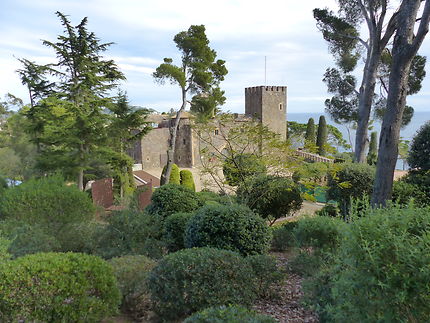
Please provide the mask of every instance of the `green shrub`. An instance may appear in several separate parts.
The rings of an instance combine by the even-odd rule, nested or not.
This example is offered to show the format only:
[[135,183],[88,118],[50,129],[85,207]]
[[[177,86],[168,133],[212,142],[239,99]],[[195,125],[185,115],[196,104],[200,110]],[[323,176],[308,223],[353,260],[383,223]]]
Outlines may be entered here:
[[284,275],[280,272],[277,266],[276,260],[273,256],[265,255],[253,255],[245,258],[249,265],[252,269],[254,273],[255,280],[253,284],[255,287],[255,292],[258,296],[263,297],[270,297],[274,295],[273,288],[274,286],[279,284],[283,278]]
[[341,165],[337,171],[331,173],[328,180],[328,184],[329,188],[327,192],[327,199],[338,201],[342,215],[347,215],[349,212],[351,199],[361,199],[366,196],[371,196],[375,174],[375,168],[369,165],[356,163],[350,164],[345,164]]
[[184,321],[184,323],[276,323],[277,321],[271,317],[264,315],[259,314],[244,307],[235,305],[229,306],[220,306],[212,307],[196,313],[191,316]]
[[99,245],[100,239],[105,231],[106,225],[93,221],[90,222],[80,223],[75,223],[68,225],[64,231],[62,232],[61,236],[57,236],[57,238],[60,242],[62,252],[77,252],[91,254],[95,254]]
[[181,170],[180,173],[180,185],[184,186],[192,190],[192,191],[196,191],[195,183],[194,180],[192,172],[188,170]]
[[183,186],[178,185],[174,184],[167,184],[169,185],[164,185],[154,191],[151,199],[152,203],[147,207],[147,212],[154,215],[156,214],[160,216],[161,218],[165,218],[175,213],[182,212],[191,212],[198,208],[199,204],[199,200],[195,192]]
[[40,252],[48,252],[59,251],[61,250],[61,246],[59,242],[56,238],[51,235],[47,234],[45,230],[39,226],[35,225],[31,226],[27,224],[24,224],[20,227],[16,228],[10,236],[13,236],[13,239],[9,247],[8,251],[14,258],[23,256],[28,254],[32,254]]
[[5,219],[12,219],[30,224],[38,224],[44,227],[48,234],[56,235],[61,233],[67,225],[74,223],[86,222],[93,218],[94,214],[94,208],[90,199],[86,193],[80,191],[74,186],[66,186],[61,178],[57,177],[46,177],[48,178],[34,179],[30,180],[19,185],[5,190],[1,197],[0,204],[0,214]]
[[298,250],[298,253],[291,257],[291,258],[287,264],[287,268],[289,272],[306,278],[313,277],[319,274],[320,271],[327,261],[331,259],[328,253],[322,252],[316,252],[313,250],[304,248]]
[[430,171],[422,170],[410,170],[406,176],[402,177],[401,182],[405,182],[406,183],[415,185],[419,187],[419,191],[425,193],[426,197],[425,204],[430,204]]
[[116,313],[120,300],[120,295],[115,278],[109,265],[98,257],[82,254],[40,253],[33,255],[25,256],[12,261],[8,261],[0,265],[0,310],[1,320],[5,322],[16,322],[21,321],[36,322],[98,322],[105,317]]
[[271,250],[276,251],[284,251],[292,247],[296,246],[296,242],[294,233],[294,229],[297,225],[296,221],[292,222],[286,222],[281,225],[271,227],[272,229],[272,233]]
[[189,220],[193,215],[192,213],[177,213],[168,217],[164,222],[164,231],[163,238],[166,244],[167,249],[171,252],[174,252],[185,248],[184,241],[185,232],[187,224]]
[[329,201],[322,209],[316,212],[316,215],[320,216],[339,217],[340,215],[340,211],[336,201],[331,202]]
[[229,205],[236,202],[236,197],[231,195],[221,195],[214,192],[208,191],[201,191],[196,193],[197,196],[199,200],[199,206],[203,206],[207,204],[218,204]]
[[[111,215],[105,228],[101,231],[98,243],[98,247],[96,253],[104,258],[108,259],[125,255],[136,255],[138,254],[152,256],[162,255],[162,245],[155,242],[161,229],[157,227],[156,219],[142,212],[137,211],[125,210],[126,211],[115,212]],[[159,250],[151,250],[153,248]]]
[[230,186],[237,186],[250,177],[265,174],[267,170],[261,158],[253,154],[244,153],[242,154],[237,154],[234,156],[225,160],[223,166],[223,173],[225,178],[227,182]]
[[239,188],[237,192],[238,202],[248,206],[254,211],[266,219],[272,224],[278,219],[282,217],[288,216],[297,211],[301,208],[303,201],[299,188],[292,180],[286,178],[273,176],[261,175],[246,180]]
[[245,259],[235,252],[210,248],[185,249],[168,255],[162,259],[149,275],[148,282],[149,289],[154,303],[154,310],[164,319],[176,319],[211,306],[227,304],[240,304],[249,305],[255,298],[254,287],[252,283],[253,273]]
[[[169,184],[173,184],[180,185],[180,172],[179,168],[176,164],[172,164],[171,174],[170,175],[169,180]],[[162,170],[162,172],[161,179],[164,173],[165,174],[167,167],[168,166],[164,166]],[[160,184],[163,185],[165,185],[165,183]]]
[[317,292],[313,294],[314,308],[318,308],[322,316],[327,317],[327,321],[336,322],[426,322],[430,316],[430,305],[429,301],[430,287],[428,283],[430,279],[430,256],[428,249],[430,242],[430,209],[416,209],[412,208],[402,209],[397,207],[393,208],[369,210],[367,216],[360,218],[349,226],[346,232],[347,237],[340,246],[338,256],[328,272],[315,283],[326,284],[317,288]]
[[146,280],[150,271],[153,269],[156,264],[154,261],[144,256],[134,255],[136,256],[125,256],[111,259],[109,262],[113,269],[113,272],[118,282],[118,285],[122,295],[122,310],[130,314],[136,319],[147,319],[152,306]]
[[312,217],[305,217],[300,219],[297,223],[297,225],[294,230],[294,234],[299,247],[306,248],[310,247],[325,250],[335,250],[340,245],[342,238],[342,234],[346,229],[346,224],[341,219],[319,216],[314,216]]
[[6,261],[11,259],[11,257],[12,257],[8,251],[11,241],[8,239],[0,235],[0,264]]
[[392,201],[398,204],[403,206],[407,205],[412,201],[417,206],[424,206],[430,204],[430,200],[428,198],[426,194],[421,188],[421,187],[415,184],[408,183],[404,181],[394,181],[393,186],[392,197]]
[[413,168],[417,168],[424,171],[430,170],[430,153],[429,149],[430,145],[430,122],[427,122],[421,127],[414,137],[411,144],[409,151],[407,160],[410,167]]
[[196,211],[195,215],[189,220],[186,230],[185,237],[185,245],[187,248],[196,247],[203,247],[207,246],[222,249],[236,251],[244,255],[261,254],[267,252],[270,243],[271,237],[270,231],[262,218],[255,214],[245,206],[235,204],[230,206],[220,205],[208,205],[203,207]]

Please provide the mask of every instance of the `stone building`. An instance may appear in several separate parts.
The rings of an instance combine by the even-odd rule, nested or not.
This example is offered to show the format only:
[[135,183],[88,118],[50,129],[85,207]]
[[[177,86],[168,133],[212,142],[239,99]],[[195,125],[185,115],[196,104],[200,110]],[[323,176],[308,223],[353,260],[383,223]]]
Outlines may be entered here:
[[[256,87],[250,87],[245,89],[245,114],[235,114],[235,119],[239,122],[246,122],[253,119],[257,120],[274,132],[280,135],[285,141],[286,135],[287,88],[284,86],[258,86]],[[153,129],[136,144],[131,154],[136,163],[136,169],[153,170],[161,169],[167,163],[167,153],[170,137],[170,127],[175,123],[175,118],[168,115],[151,115],[148,120],[153,123]],[[174,157],[174,162],[181,168],[192,168],[199,165],[199,143],[197,138],[193,135],[190,116],[187,112],[183,112],[181,117],[178,130],[176,142],[176,149]],[[215,129],[213,136],[222,139],[219,132],[223,129]]]

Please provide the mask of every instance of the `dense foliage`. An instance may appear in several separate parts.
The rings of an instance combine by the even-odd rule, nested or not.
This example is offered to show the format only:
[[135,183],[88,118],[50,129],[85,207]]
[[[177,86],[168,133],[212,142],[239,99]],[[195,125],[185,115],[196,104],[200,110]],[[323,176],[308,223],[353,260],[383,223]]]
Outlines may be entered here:
[[192,191],[196,191],[195,183],[194,180],[192,172],[188,170],[181,170],[180,173],[180,184],[192,190]]
[[201,311],[194,314],[185,320],[184,323],[237,323],[241,322],[258,323],[275,323],[276,320],[268,316],[259,314],[253,311],[248,310],[244,307],[235,305],[227,306],[212,307]]
[[154,261],[144,256],[138,255],[131,255],[111,259],[108,263],[112,266],[113,272],[117,280],[122,296],[122,310],[128,313],[136,319],[148,318],[147,317],[151,309],[151,304],[150,297],[146,283],[147,276],[156,264]]
[[411,168],[417,168],[425,171],[430,170],[430,122],[425,123],[416,134],[413,139],[410,147],[409,154],[407,159],[408,163]]
[[80,191],[74,186],[67,186],[59,176],[37,179],[33,179],[14,187],[5,190],[1,197],[0,204],[0,214],[3,219],[12,219],[25,222],[29,224],[39,224],[46,228],[49,233],[56,234],[62,231],[70,224],[88,221],[94,217],[94,208],[90,199],[86,193]]
[[430,275],[428,265],[430,261],[428,252],[430,223],[429,209],[399,208],[368,210],[368,214],[351,224],[345,233],[346,238],[340,246],[334,262],[320,273],[311,283],[307,292],[311,305],[319,312],[321,320],[333,322],[353,321],[358,322],[419,322],[426,321],[430,314],[430,308],[428,300],[430,289],[428,282]]
[[154,304],[154,311],[164,319],[177,319],[211,306],[230,304],[240,304],[249,305],[255,297],[254,288],[250,280],[253,276],[252,270],[247,264],[245,259],[235,252],[210,248],[185,249],[168,255],[162,259],[149,275],[148,284]]
[[0,286],[0,317],[3,322],[27,321],[50,322],[97,322],[110,315],[116,313],[120,300],[120,295],[115,278],[109,265],[98,257],[82,254],[40,253],[23,257],[0,264],[0,278],[2,282]]
[[174,252],[185,248],[184,241],[185,232],[189,219],[194,215],[191,213],[175,213],[167,218],[164,223],[163,230],[163,239],[169,252]]
[[285,222],[281,225],[271,227],[272,233],[271,250],[276,251],[284,251],[296,245],[296,239],[294,234],[294,230],[297,225],[296,221],[292,222]]
[[152,258],[158,258],[162,256],[163,252],[163,245],[160,241],[156,240],[161,234],[161,225],[150,216],[144,213],[135,211],[125,210],[118,212],[114,212],[108,220],[108,223],[105,227],[99,234],[98,246],[96,253],[107,259],[124,255],[146,255]]
[[360,199],[364,197],[369,196],[372,192],[375,175],[375,171],[374,168],[366,164],[357,164],[359,163],[349,164],[345,163],[340,166],[340,169],[331,173],[329,177],[328,184],[329,188],[327,194],[328,199],[334,200],[338,202],[342,214],[346,215],[349,211],[351,199]]
[[319,155],[324,156],[326,155],[327,142],[328,132],[327,124],[324,115],[320,116],[319,121],[316,141],[317,151]]
[[266,167],[263,162],[261,158],[259,158],[254,154],[250,154],[244,153],[242,154],[237,154],[232,157],[226,159],[223,166],[223,172],[226,180],[229,185],[233,186],[237,186],[250,177],[255,176],[266,173]]
[[[175,164],[172,164],[172,167],[169,179],[169,184],[173,184],[180,185],[181,182],[180,177],[180,171],[179,167]],[[161,178],[166,175],[165,174],[167,169],[167,166],[164,166],[162,170]],[[161,184],[164,185],[164,183]]]
[[253,177],[249,179],[238,188],[237,197],[239,202],[246,205],[265,219],[266,219],[273,223],[279,218],[289,216],[301,208],[303,200],[297,185],[291,180],[287,178],[274,176],[260,175],[262,176]]
[[216,248],[230,250],[238,252],[244,255],[261,254],[266,252],[269,247],[271,236],[269,229],[262,218],[253,213],[248,207],[236,204],[228,205],[207,205],[196,211],[195,215],[188,221],[185,236],[185,246],[189,248],[210,246]]
[[147,211],[151,214],[156,214],[164,218],[178,212],[191,212],[198,208],[199,204],[198,198],[195,192],[183,186],[174,184],[169,184],[159,187],[161,188],[156,189],[151,198],[152,203],[148,206]]

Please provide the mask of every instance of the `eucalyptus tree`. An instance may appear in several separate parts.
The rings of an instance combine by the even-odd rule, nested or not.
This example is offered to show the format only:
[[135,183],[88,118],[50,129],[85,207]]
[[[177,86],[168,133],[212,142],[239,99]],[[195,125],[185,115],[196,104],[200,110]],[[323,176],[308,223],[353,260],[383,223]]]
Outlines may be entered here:
[[400,130],[402,122],[402,118],[406,103],[406,97],[410,88],[410,72],[413,60],[422,44],[429,30],[430,14],[430,0],[403,0],[397,12],[397,29],[393,40],[391,70],[389,76],[389,86],[387,100],[387,109],[384,115],[380,136],[376,175],[372,198],[372,204],[376,206],[385,205],[385,202],[391,198],[394,171],[398,156],[398,147]]
[[204,111],[206,114],[210,114],[219,105],[225,103],[224,92],[220,90],[219,85],[227,73],[224,60],[216,59],[217,55],[215,51],[209,47],[209,41],[206,35],[204,25],[191,25],[187,31],[183,31],[179,33],[174,37],[174,41],[181,54],[181,59],[178,65],[173,65],[173,58],[164,58],[164,62],[158,66],[153,75],[156,82],[163,84],[167,81],[180,87],[181,95],[181,104],[176,113],[176,117],[170,127],[170,137],[169,146],[167,152],[167,163],[166,171],[161,180],[162,183],[168,183],[173,163],[176,144],[177,131],[182,113],[190,102],[190,94],[196,110]]
[[[388,84],[384,83],[384,78],[391,69],[391,64],[387,64],[387,60],[390,56],[391,51],[387,49],[399,23],[399,9],[391,10],[401,1],[375,0],[337,0],[339,10],[338,15],[326,9],[314,9],[314,16],[317,21],[317,26],[322,32],[324,38],[328,43],[330,51],[335,57],[337,68],[328,68],[323,80],[327,85],[328,91],[335,95],[325,102],[327,111],[336,122],[348,123],[353,121],[357,121],[357,127],[355,145],[355,161],[366,163],[366,150],[368,143],[368,129],[372,106],[379,106],[378,116],[382,115],[385,110],[386,98],[388,91]],[[358,65],[361,58],[365,60],[360,85],[357,79],[352,73]],[[419,58],[415,69],[411,70],[417,75],[418,84],[422,81],[424,65],[419,63],[423,60]],[[379,96],[374,94],[378,80],[382,90]],[[382,60],[384,53],[386,59]]]
[[[76,177],[79,189],[83,190],[84,184],[84,172],[90,168],[91,158],[106,141],[106,125],[107,115],[102,111],[114,100],[110,96],[110,91],[117,86],[117,82],[126,79],[112,60],[104,59],[102,53],[106,51],[112,43],[101,43],[94,33],[89,31],[87,27],[88,19],[84,18],[77,26],[73,26],[65,14],[56,12],[64,29],[64,33],[58,36],[56,41],[43,40],[43,44],[54,51],[57,58],[55,62],[44,67],[40,67],[26,60],[22,60],[24,66],[23,70],[19,71],[23,83],[28,86],[33,104],[32,112],[35,118],[48,119],[49,129],[44,126],[36,130],[41,132],[39,140],[41,146],[41,165],[48,168],[69,167]],[[55,80],[51,85],[44,76],[49,73]],[[34,100],[39,94],[42,98],[37,104]]]

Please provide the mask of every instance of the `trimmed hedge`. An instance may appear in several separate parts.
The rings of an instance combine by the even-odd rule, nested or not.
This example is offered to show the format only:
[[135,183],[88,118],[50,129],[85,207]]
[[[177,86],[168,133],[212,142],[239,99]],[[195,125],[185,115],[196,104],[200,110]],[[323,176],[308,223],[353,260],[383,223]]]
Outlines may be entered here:
[[181,185],[190,189],[193,191],[197,191],[196,190],[195,184],[192,172],[188,170],[181,170],[180,173],[180,185]]
[[[180,185],[180,172],[179,168],[176,164],[172,164],[171,174],[170,175],[168,184],[173,184]],[[163,176],[163,174],[165,174],[167,167],[167,165],[163,167],[161,176]],[[165,183],[162,183],[162,185],[165,185]]]
[[207,205],[197,210],[195,214],[189,221],[186,229],[185,238],[185,245],[187,248],[198,247],[211,247],[235,251],[245,255],[262,254],[267,252],[270,244],[271,236],[271,232],[263,219],[259,216],[255,214],[246,206],[235,204],[230,205]]
[[12,187],[4,191],[0,199],[0,214],[3,219],[12,219],[30,224],[39,224],[43,226],[49,234],[57,235],[60,232],[68,225],[74,223],[87,222],[94,218],[95,210],[91,200],[87,194],[78,190],[76,186],[66,186],[62,178],[54,176],[38,179],[33,179],[25,182],[18,186]]
[[113,272],[117,279],[119,288],[122,295],[122,306],[123,311],[127,312],[134,318],[139,320],[143,318],[147,319],[152,306],[152,304],[146,282],[147,277],[156,264],[154,261],[144,256],[136,255],[134,256],[126,256],[110,259],[109,264],[113,267]]
[[235,305],[227,306],[212,307],[196,313],[191,316],[184,321],[184,323],[275,323],[277,322],[274,318],[264,315],[259,314],[244,307]]
[[162,218],[165,218],[175,213],[182,212],[191,212],[199,207],[199,200],[195,192],[183,186],[178,185],[174,184],[166,184],[155,190],[151,198],[152,203],[147,207],[146,211],[150,214],[154,215],[158,215]]
[[256,297],[252,280],[254,276],[252,270],[247,264],[246,260],[237,253],[230,251],[211,248],[186,249],[170,254],[163,258],[150,274],[148,280],[148,285],[154,304],[154,311],[164,319],[177,319],[211,306],[227,304],[240,304],[249,305]]
[[0,264],[0,317],[3,322],[29,321],[48,322],[98,322],[105,317],[115,314],[120,303],[120,293],[116,285],[116,280],[109,265],[98,257],[84,254],[66,253],[40,253],[23,257]]

